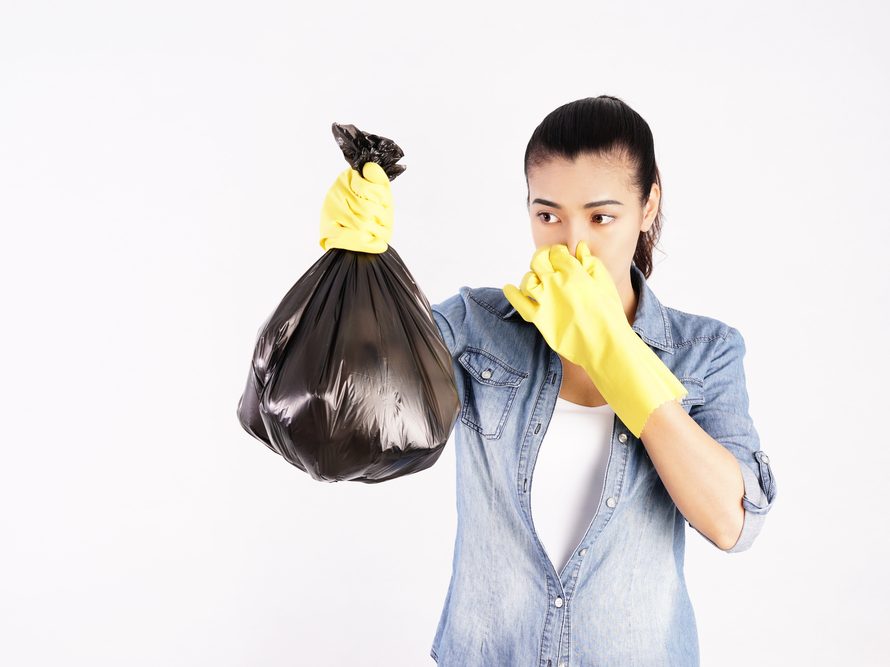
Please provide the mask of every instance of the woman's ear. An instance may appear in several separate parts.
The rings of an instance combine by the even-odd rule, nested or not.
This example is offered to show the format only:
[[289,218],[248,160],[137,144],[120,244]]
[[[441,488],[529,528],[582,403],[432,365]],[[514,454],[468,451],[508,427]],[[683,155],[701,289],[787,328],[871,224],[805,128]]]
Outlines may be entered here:
[[[660,198],[660,188],[657,183],[653,183],[650,189],[649,196],[643,208],[643,215],[644,221],[641,227],[641,233],[647,233],[654,223],[658,210]],[[649,219],[645,220],[648,215]]]

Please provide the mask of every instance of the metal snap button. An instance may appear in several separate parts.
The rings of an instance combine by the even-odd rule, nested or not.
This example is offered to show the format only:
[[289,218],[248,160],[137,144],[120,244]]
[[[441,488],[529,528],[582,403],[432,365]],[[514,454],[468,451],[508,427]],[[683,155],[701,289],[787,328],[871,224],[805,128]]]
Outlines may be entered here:
[[611,497],[607,499],[606,503],[608,507],[613,508],[617,505],[617,501],[615,497]]
[[761,456],[761,460],[765,463],[769,463],[769,458],[766,454],[762,454]]
[[623,443],[621,444],[626,444],[628,438],[626,433],[621,433],[618,437],[619,442]]
[[556,599],[555,597],[554,603],[556,607],[560,607],[563,605],[563,601],[561,597],[557,597]]
[[486,369],[481,373],[481,377],[485,379],[487,379],[491,378],[492,374],[492,373],[491,369]]

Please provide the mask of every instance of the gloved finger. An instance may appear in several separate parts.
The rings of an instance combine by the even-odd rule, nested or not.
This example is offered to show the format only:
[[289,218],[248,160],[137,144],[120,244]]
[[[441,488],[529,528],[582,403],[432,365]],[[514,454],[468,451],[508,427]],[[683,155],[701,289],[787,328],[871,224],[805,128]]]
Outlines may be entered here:
[[549,258],[551,264],[556,272],[570,273],[581,269],[578,260],[570,254],[568,247],[564,244],[559,244],[551,247]]
[[337,234],[339,230],[345,227],[355,227],[348,222],[353,215],[352,211],[346,200],[352,195],[349,186],[349,175],[348,170],[343,170],[329,188],[324,198],[320,212],[320,243],[324,249],[326,239],[332,237]]
[[393,199],[389,180],[381,166],[374,162],[367,162],[363,167],[365,174],[374,180],[368,180],[359,174],[357,170],[350,168],[343,172],[349,192],[344,194],[349,209],[349,213],[362,221],[364,225],[391,227],[393,215]]
[[503,285],[504,295],[526,322],[533,322],[536,314],[540,306],[532,300],[525,296],[521,291],[511,284]]
[[380,206],[390,206],[392,202],[392,193],[389,179],[380,165],[373,162],[367,162],[363,167],[364,176],[354,169],[350,168],[349,173],[349,187],[358,199],[366,200]]
[[548,244],[537,249],[533,255],[530,265],[531,270],[535,272],[542,277],[547,274],[554,273],[554,269],[550,262],[549,256],[551,248]]
[[380,204],[370,200],[355,196],[349,196],[345,199],[343,215],[348,216],[356,221],[350,226],[363,229],[373,234],[379,235],[392,229],[394,217],[394,210],[392,205]]
[[576,252],[577,257],[588,274],[592,278],[601,283],[607,284],[609,288],[601,290],[601,294],[604,294],[606,299],[611,299],[613,308],[623,308],[620,296],[611,274],[608,269],[599,257],[591,254],[586,244],[582,245],[583,242],[579,242]]
[[533,271],[528,271],[523,277],[520,283],[519,289],[523,294],[539,303],[542,301],[544,287],[541,280],[537,273]]
[[585,241],[579,241],[576,247],[576,258],[584,268],[587,273],[593,278],[600,269],[605,270],[605,267],[599,257],[591,254]]
[[387,186],[390,186],[390,180],[382,166],[376,162],[372,161],[367,161],[362,168],[362,174],[364,179],[370,182]]
[[372,210],[362,204],[355,195],[351,186],[352,176],[350,172],[357,174],[353,169],[349,168],[342,172],[326,193],[321,212],[322,226],[333,230],[337,227],[343,228],[358,229],[367,224],[366,220],[371,220],[374,216]]

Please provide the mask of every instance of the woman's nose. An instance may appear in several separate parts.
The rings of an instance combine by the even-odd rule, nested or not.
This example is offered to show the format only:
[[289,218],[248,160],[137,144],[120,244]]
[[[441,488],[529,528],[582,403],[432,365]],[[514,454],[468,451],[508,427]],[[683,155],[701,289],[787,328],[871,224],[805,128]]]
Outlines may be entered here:
[[584,239],[581,237],[571,237],[564,242],[572,256],[575,256],[578,242]]

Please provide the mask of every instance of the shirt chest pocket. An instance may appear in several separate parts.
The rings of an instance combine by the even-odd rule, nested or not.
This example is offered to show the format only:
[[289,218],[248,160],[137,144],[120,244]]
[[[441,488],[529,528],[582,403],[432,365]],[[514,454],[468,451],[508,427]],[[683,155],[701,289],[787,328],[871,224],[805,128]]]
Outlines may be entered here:
[[513,405],[519,386],[528,377],[528,373],[513,367],[493,354],[479,348],[469,347],[457,358],[463,369],[465,389],[461,411],[461,422],[487,438],[492,439],[500,437]]

